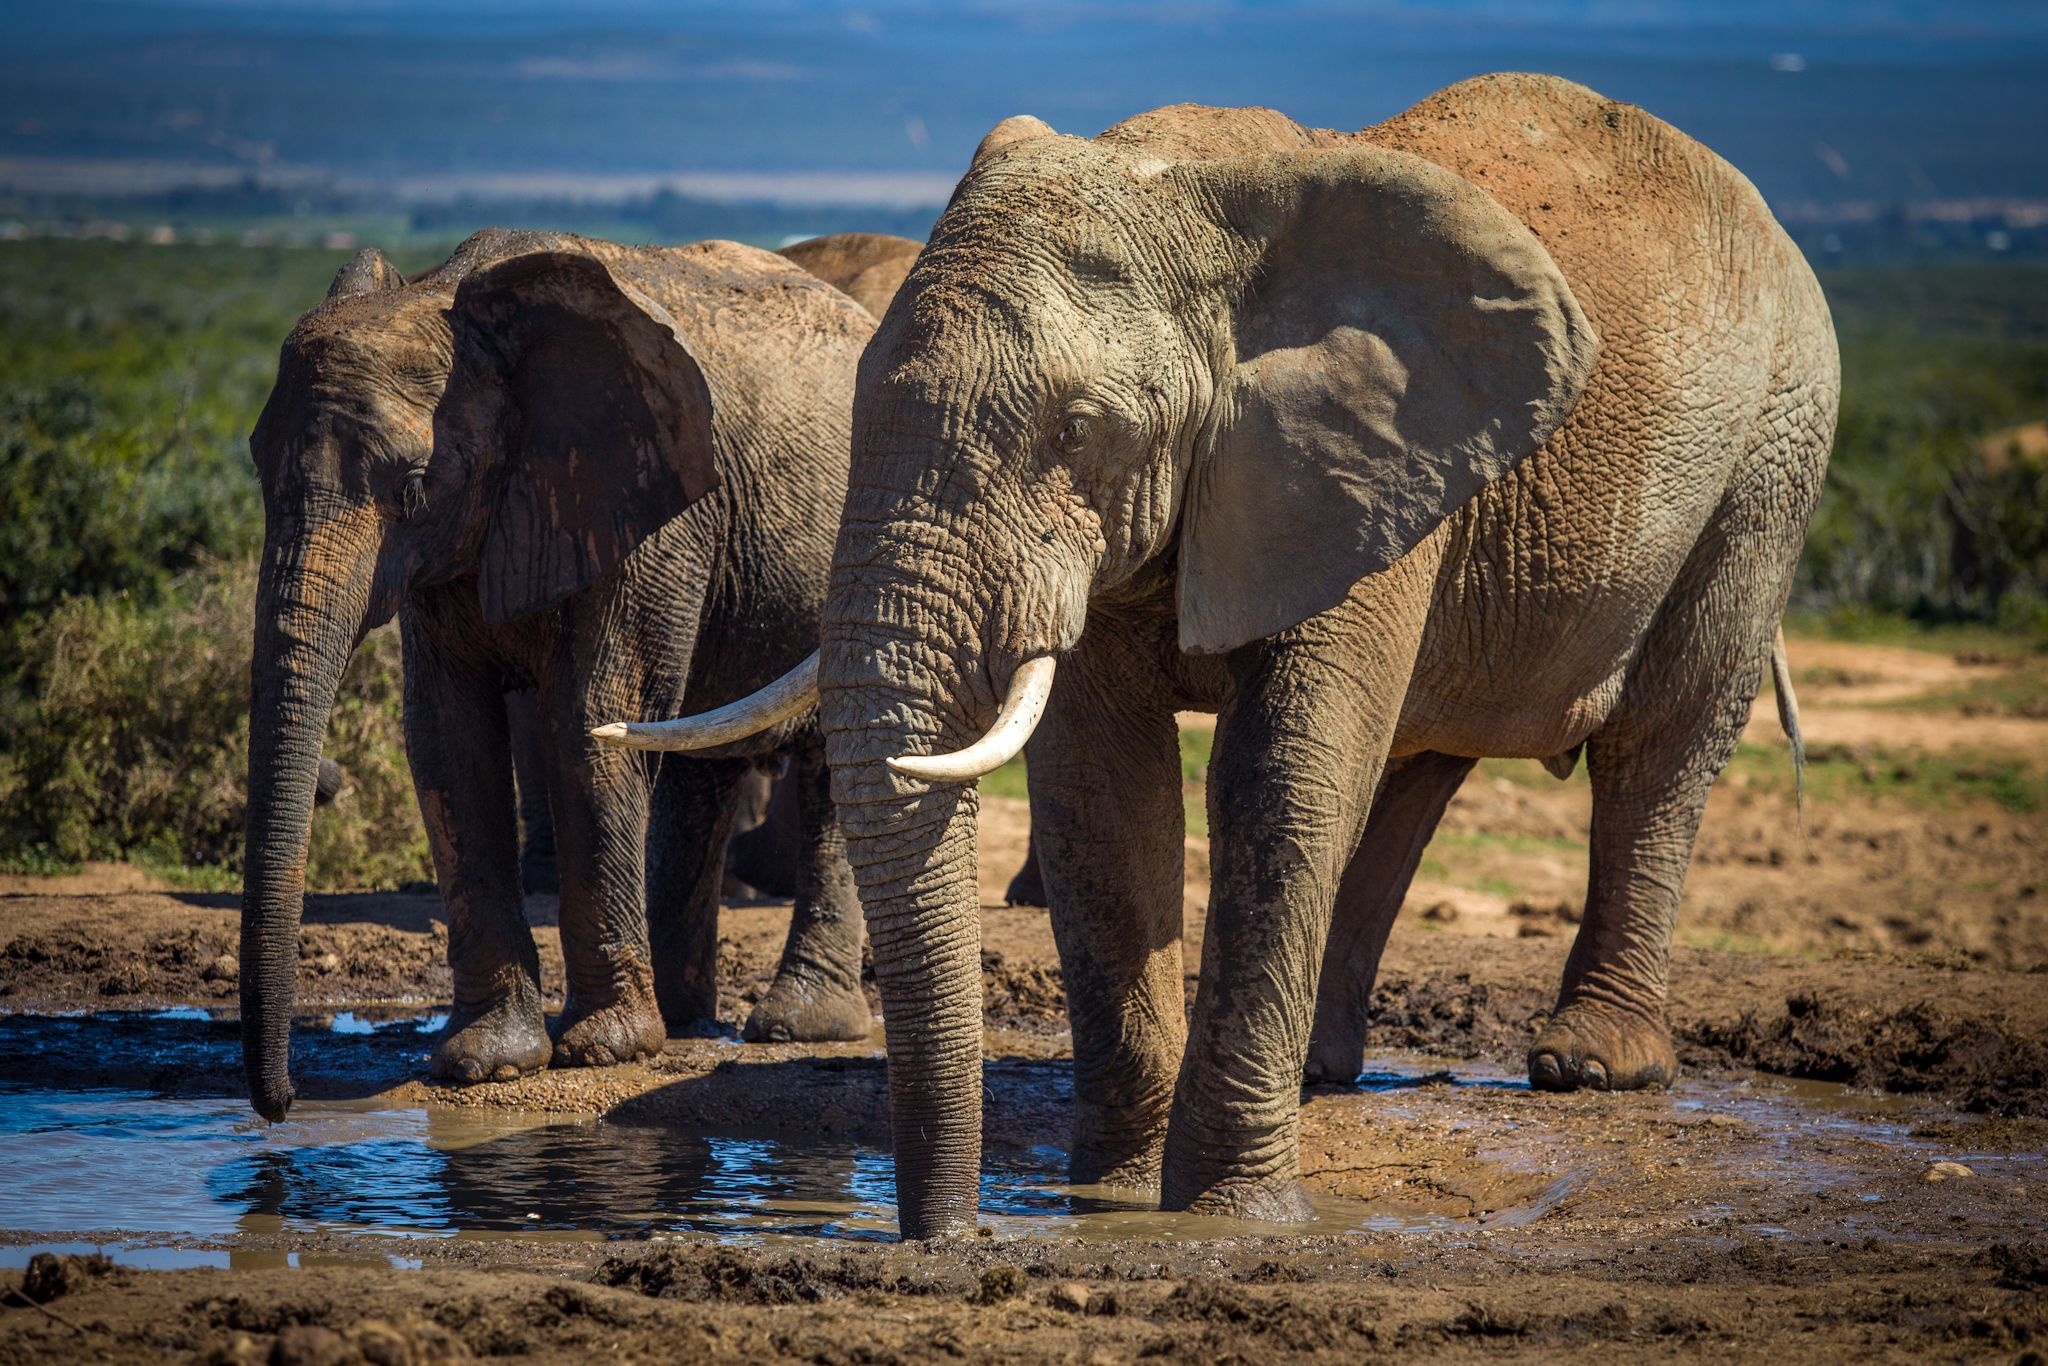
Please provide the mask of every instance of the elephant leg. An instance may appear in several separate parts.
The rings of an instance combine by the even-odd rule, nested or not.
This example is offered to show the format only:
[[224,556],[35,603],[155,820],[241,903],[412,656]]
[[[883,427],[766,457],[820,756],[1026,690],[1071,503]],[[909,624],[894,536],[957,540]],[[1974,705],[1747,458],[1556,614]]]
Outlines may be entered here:
[[1030,837],[1025,860],[1008,885],[1005,895],[1006,905],[1013,906],[1046,907],[1048,903],[1039,861],[1037,837],[1034,831]]
[[726,871],[729,880],[737,880],[759,896],[773,899],[794,898],[799,892],[801,849],[801,823],[794,785],[765,771],[752,769],[743,785],[741,816],[727,850]]
[[546,1066],[552,1050],[545,1030],[537,951],[524,917],[519,881],[515,801],[503,697],[496,680],[477,668],[452,668],[422,628],[409,623],[405,636],[405,716],[408,758],[448,920],[453,992],[450,1018],[432,1053],[431,1068],[435,1076],[467,1083],[508,1079]]
[[718,1018],[717,927],[726,850],[753,763],[745,759],[697,759],[682,754],[664,757],[657,777],[648,844],[647,904],[655,993],[667,1031],[686,1034],[716,1027]]
[[[548,699],[547,713],[565,722],[550,727],[548,771],[562,881],[559,920],[568,994],[555,1028],[554,1064],[558,1066],[603,1066],[658,1054],[667,1035],[655,990],[645,896],[645,863],[651,764],[642,756],[601,748],[588,737],[592,709]],[[633,714],[617,704],[608,714]]]
[[506,693],[505,702],[510,728],[511,755],[517,785],[519,821],[521,833],[520,872],[522,889],[527,892],[556,892],[559,888],[554,833],[545,777],[546,765],[537,696],[530,690],[520,689]]
[[1361,1073],[1370,996],[1387,938],[1430,839],[1444,811],[1476,760],[1426,751],[1390,764],[1375,796],[1364,832],[1338,886],[1316,999],[1316,1013],[1304,1078],[1310,1083],[1350,1084]]
[[1212,885],[1200,980],[1167,1133],[1161,1183],[1162,1207],[1289,1222],[1310,1214],[1299,1180],[1298,1117],[1319,976],[1339,885],[1363,832],[1413,669],[1429,595],[1423,567],[1403,562],[1374,585],[1376,602],[1352,601],[1231,657],[1234,693],[1220,717],[1208,780]]
[[1033,835],[1043,856],[1052,928],[1059,953],[1073,1040],[1076,1107],[1069,1171],[1074,1183],[1154,1189],[1187,1026],[1182,952],[1185,820],[1177,729],[1170,700],[1139,685],[1148,664],[1112,630],[1091,631],[1074,654],[1061,662],[1058,688],[1027,749]]
[[742,1032],[749,1041],[803,1041],[866,1039],[874,1022],[861,982],[863,918],[830,790],[830,778],[821,740],[813,736],[799,743],[783,782],[795,789],[800,837],[797,890],[789,931],[775,980],[757,1004]]
[[1710,528],[1663,607],[1626,680],[1614,711],[1586,744],[1593,798],[1586,910],[1565,968],[1558,1006],[1529,1051],[1530,1081],[1543,1089],[1625,1089],[1669,1085],[1678,1067],[1665,1012],[1670,947],[1696,835],[1712,785],[1737,747],[1768,653],[1792,558],[1757,543],[1732,549],[1725,532]]

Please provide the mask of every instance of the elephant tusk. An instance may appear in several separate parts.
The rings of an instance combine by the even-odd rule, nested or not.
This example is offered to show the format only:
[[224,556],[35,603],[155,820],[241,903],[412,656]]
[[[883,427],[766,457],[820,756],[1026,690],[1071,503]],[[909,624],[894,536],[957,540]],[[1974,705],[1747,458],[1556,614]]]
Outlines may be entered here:
[[684,751],[704,749],[744,739],[804,713],[817,703],[819,653],[815,651],[781,678],[746,697],[700,715],[659,722],[612,722],[592,728],[590,736],[604,743],[627,748],[663,751]]
[[898,773],[935,782],[971,781],[1001,766],[1022,750],[1042,716],[1049,698],[1056,662],[1050,655],[1027,660],[1016,669],[999,712],[989,730],[972,745],[953,753],[887,759],[888,766]]

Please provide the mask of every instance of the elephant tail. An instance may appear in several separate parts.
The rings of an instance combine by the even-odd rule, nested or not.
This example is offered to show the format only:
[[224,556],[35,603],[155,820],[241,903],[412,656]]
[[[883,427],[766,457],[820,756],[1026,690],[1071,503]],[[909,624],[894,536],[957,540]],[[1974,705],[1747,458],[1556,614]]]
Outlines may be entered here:
[[1771,672],[1778,717],[1782,728],[1790,744],[1795,770],[1795,806],[1803,829],[1803,804],[1805,749],[1800,724],[1798,703],[1793,685],[1785,637],[1781,623],[1776,631],[1771,653]]

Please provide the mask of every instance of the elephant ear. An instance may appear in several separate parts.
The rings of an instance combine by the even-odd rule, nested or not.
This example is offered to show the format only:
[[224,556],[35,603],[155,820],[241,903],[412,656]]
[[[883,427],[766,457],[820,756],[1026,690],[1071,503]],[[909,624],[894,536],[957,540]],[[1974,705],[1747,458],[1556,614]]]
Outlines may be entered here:
[[499,623],[546,608],[616,569],[641,542],[716,486],[711,397],[705,377],[664,308],[587,255],[541,251],[508,259],[470,275],[458,289],[452,311],[459,374],[466,364],[480,364],[498,391],[493,430],[482,434],[499,451],[500,483],[481,552],[480,594],[485,617]]
[[363,248],[339,269],[325,297],[331,301],[402,287],[405,283],[401,274],[380,251],[374,248]]
[[1221,652],[1289,628],[1340,603],[1359,580],[1394,563],[1482,487],[1538,448],[1571,411],[1593,368],[1598,341],[1557,266],[1531,232],[1476,185],[1422,158],[1378,148],[1354,147],[1191,163],[1177,169],[1197,199],[1255,252],[1256,263],[1234,307],[1234,362],[1220,375],[1218,419],[1194,463],[1183,514],[1179,592],[1180,644],[1190,651]]

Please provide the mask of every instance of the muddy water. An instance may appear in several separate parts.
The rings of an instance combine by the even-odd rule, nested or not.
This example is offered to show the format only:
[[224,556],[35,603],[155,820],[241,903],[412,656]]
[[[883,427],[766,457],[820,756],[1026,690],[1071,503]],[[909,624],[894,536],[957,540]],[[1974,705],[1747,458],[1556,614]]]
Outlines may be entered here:
[[[314,1234],[377,1239],[538,1240],[823,1238],[879,1241],[894,1236],[893,1167],[885,1149],[842,1141],[701,1134],[573,1116],[442,1106],[395,1107],[374,1097],[301,1103],[285,1123],[267,1126],[221,1085],[208,1094],[174,1094],[177,1080],[239,1068],[233,1022],[190,1007],[139,1015],[0,1018],[0,1060],[81,1048],[129,1082],[95,1087],[41,1085],[38,1072],[10,1066],[0,1080],[0,1265],[19,1265],[36,1250],[105,1248],[138,1265],[301,1265],[301,1254],[274,1250],[277,1237]],[[1805,1162],[1802,1139],[1821,1132],[1899,1150],[1915,1147],[1902,1104],[1819,1084],[1763,1078],[1741,1083],[1688,1083],[1665,1101],[1674,1119],[1723,1115],[1757,1135],[1739,1161],[1776,1169],[1794,1187],[1820,1191],[1855,1177]],[[1064,1185],[1065,1153],[1044,1147],[987,1154],[980,1201],[995,1234],[1090,1238],[1216,1238],[1260,1231],[1242,1223],[1159,1213],[1131,1193]],[[1546,1216],[1584,1177],[1509,1118],[1482,1158],[1497,1168],[1543,1168],[1549,1175],[1522,1199],[1471,1220],[1318,1196],[1310,1232],[1387,1234],[1525,1225]],[[1425,1058],[1382,1057],[1345,1092],[1320,1091],[1316,1102],[1387,1119],[1433,1101],[1444,1087],[1509,1103],[1525,1082],[1461,1062],[1454,1073]],[[303,1057],[372,1049],[411,1073],[443,1020],[432,1015],[345,1013],[298,1022]],[[396,1266],[418,1260],[371,1252]],[[159,1069],[163,1084],[134,1081]]]

